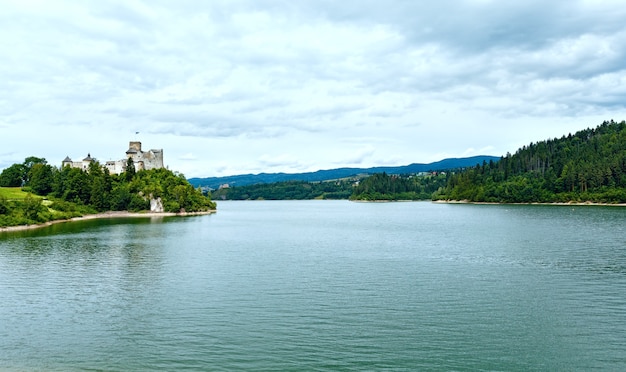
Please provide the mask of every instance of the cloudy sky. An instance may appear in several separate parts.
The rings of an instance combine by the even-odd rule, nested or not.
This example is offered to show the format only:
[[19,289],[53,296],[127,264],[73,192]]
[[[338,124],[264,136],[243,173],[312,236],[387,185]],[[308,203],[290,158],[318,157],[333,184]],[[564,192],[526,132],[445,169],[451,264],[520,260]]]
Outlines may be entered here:
[[626,7],[622,1],[516,1],[312,0],[114,1],[0,0],[0,169],[35,154],[57,165],[66,156],[81,160],[88,153],[102,161],[122,159],[130,140],[141,140],[144,148],[163,148],[166,165],[191,177],[267,172],[299,172],[342,167],[362,167],[432,162],[449,157],[484,155],[501,156],[531,142],[560,136],[610,120],[626,120]]

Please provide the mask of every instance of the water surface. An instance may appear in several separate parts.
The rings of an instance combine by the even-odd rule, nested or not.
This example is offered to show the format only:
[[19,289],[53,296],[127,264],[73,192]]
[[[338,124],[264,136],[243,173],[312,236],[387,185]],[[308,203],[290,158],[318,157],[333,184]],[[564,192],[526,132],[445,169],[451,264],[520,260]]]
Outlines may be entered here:
[[242,370],[557,370],[626,370],[626,236],[623,231],[626,209],[614,207],[447,205],[424,203],[352,203],[345,201],[283,201],[279,202],[221,202],[216,215],[182,218],[101,220],[55,225],[37,230],[0,235],[0,369],[29,370]]

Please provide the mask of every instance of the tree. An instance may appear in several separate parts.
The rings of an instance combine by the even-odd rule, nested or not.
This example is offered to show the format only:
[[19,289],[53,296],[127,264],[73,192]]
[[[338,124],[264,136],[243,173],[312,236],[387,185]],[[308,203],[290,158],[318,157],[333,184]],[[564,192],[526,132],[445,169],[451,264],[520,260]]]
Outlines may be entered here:
[[126,165],[126,169],[124,175],[125,175],[125,179],[128,183],[132,180],[136,173],[136,169],[135,168],[133,159],[129,157],[127,160]]
[[33,156],[29,156],[31,157],[27,157],[23,163],[23,179],[25,184],[28,184],[31,170],[36,164],[40,164],[45,165],[47,164],[47,160],[45,158],[41,158]]
[[14,164],[9,167],[3,170],[0,176],[0,187],[19,187],[23,185],[24,179],[23,180],[24,174],[24,166],[21,164]]
[[78,168],[64,167],[58,174],[58,178],[55,182],[54,191],[57,196],[66,201],[74,202],[82,204],[89,204],[91,193],[91,183],[88,173]]
[[28,194],[21,203],[23,212],[25,217],[33,221],[39,221],[38,215],[42,210],[43,207],[41,199],[32,197],[31,194]]
[[189,208],[188,204],[189,194],[189,189],[184,185],[177,185],[179,186],[174,186],[170,191],[171,196],[172,196],[174,201],[176,201],[181,208],[182,209]]
[[89,203],[95,208],[99,211],[104,211],[109,209],[109,190],[107,190],[106,183],[104,177],[95,177],[92,181]]
[[38,164],[47,164],[47,160],[44,158],[37,157],[33,156],[28,156],[23,163],[24,166],[28,169],[32,168],[33,165]]
[[114,186],[110,194],[110,209],[119,211],[127,210],[131,200],[131,194],[127,183],[117,184],[119,185]]
[[28,177],[29,181],[28,186],[30,186],[33,192],[39,195],[46,195],[53,190],[54,177],[53,172],[53,168],[49,165],[41,163],[37,163],[32,166]]
[[484,164],[482,169],[469,169],[452,177],[446,188],[438,197],[446,199],[466,199],[472,201],[526,202],[573,201],[620,202],[625,194],[621,191],[626,187],[626,122],[617,123],[610,121],[592,129],[587,129],[556,139],[533,143],[520,149],[513,155],[508,154],[497,163]]

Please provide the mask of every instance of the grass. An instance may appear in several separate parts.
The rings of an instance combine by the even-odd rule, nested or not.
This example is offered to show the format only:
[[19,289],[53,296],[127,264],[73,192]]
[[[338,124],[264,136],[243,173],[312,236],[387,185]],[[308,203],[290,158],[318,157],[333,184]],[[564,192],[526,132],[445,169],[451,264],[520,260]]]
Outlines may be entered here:
[[[0,198],[4,197],[5,199],[10,200],[23,200],[29,193],[25,192],[19,187],[0,187]],[[36,198],[42,198],[40,197],[32,194],[30,195]]]
[[[44,197],[35,195],[18,187],[0,187],[0,227],[39,224],[55,220],[64,220],[96,212],[85,206],[79,206],[72,203],[59,201],[57,206],[53,200],[49,200]],[[61,210],[56,210],[59,206]]]
[[9,200],[23,200],[26,196],[29,193],[22,191],[20,187],[0,187],[0,197],[3,197]]

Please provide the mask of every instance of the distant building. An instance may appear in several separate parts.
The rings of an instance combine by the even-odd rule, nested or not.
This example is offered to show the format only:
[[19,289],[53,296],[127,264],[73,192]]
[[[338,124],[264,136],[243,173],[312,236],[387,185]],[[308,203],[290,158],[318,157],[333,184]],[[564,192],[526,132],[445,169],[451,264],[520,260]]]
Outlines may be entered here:
[[[126,169],[127,159],[132,158],[136,171],[144,170],[164,168],[163,155],[163,149],[152,149],[148,151],[142,151],[142,147],[141,142],[135,141],[131,141],[129,144],[129,148],[126,152],[126,158],[121,160],[113,161],[107,161],[104,166],[112,174],[122,174]],[[74,162],[69,156],[64,159],[62,163],[63,167],[67,166],[87,170],[90,164],[96,160],[89,153],[88,156],[80,162]]]
[[94,160],[89,153],[86,158],[85,158],[81,161],[75,162],[67,156],[63,161],[62,164],[63,167],[68,166],[74,168],[78,168],[83,170],[87,170],[89,166]]

